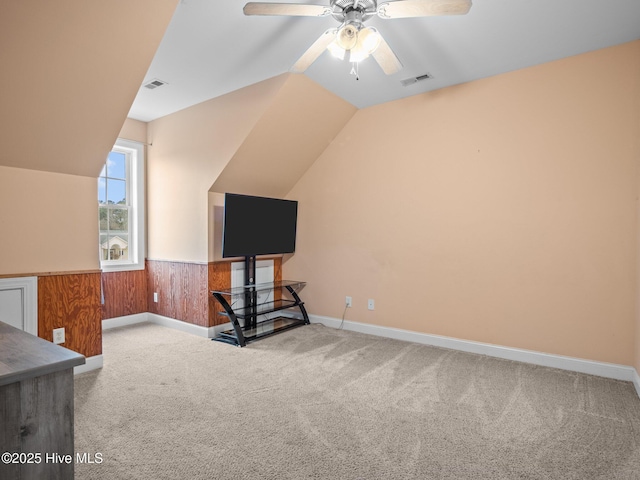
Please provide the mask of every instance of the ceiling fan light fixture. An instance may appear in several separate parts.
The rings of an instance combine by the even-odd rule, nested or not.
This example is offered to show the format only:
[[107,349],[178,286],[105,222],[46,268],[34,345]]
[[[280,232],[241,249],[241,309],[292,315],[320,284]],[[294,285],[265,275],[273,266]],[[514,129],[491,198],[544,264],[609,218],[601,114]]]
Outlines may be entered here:
[[354,49],[350,50],[350,54],[349,61],[352,63],[358,63],[364,60],[369,57],[369,54],[365,52],[354,48]]
[[355,47],[358,40],[358,31],[357,27],[352,24],[346,24],[339,29],[336,36],[336,43],[344,50],[350,50]]
[[381,36],[375,28],[371,27],[361,28],[357,35],[357,41],[355,46],[350,51],[350,62],[359,62],[369,57],[378,47],[381,41]]
[[334,41],[329,44],[327,48],[327,49],[331,54],[332,56],[341,60],[343,60],[345,56],[346,50],[339,45],[335,39]]
[[377,49],[380,44],[381,40],[381,36],[377,30],[373,27],[367,27],[360,30],[358,34],[358,38],[357,43],[355,49],[361,49],[367,53],[367,55],[371,54]]

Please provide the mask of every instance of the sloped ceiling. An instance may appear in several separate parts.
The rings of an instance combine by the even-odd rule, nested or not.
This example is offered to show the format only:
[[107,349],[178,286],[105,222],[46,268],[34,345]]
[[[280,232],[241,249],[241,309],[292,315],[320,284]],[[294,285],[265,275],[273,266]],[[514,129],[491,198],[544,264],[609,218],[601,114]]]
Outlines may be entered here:
[[356,112],[356,108],[306,77],[301,75],[288,74],[287,79],[270,106],[238,149],[212,186],[210,191],[220,193],[228,192],[273,197],[284,197],[331,142]]
[[81,0],[10,0],[0,2],[0,106],[0,165],[84,176],[97,176],[120,130],[179,0],[111,0],[104,2]]
[[[360,63],[360,81],[355,81],[347,56],[343,62],[324,52],[304,74],[338,96],[361,108],[540,64],[578,54],[640,39],[640,0],[475,0],[468,15],[437,16],[386,20],[375,16],[366,23],[378,29],[405,67],[396,74],[386,76],[372,58]],[[141,89],[129,116],[144,121],[149,121],[289,71],[296,61],[325,30],[338,27],[339,23],[332,17],[244,16],[242,9],[247,0],[182,0],[145,79],[158,78],[169,83],[155,90]],[[330,0],[264,0],[329,6]],[[428,73],[431,79],[405,86],[400,82]]]

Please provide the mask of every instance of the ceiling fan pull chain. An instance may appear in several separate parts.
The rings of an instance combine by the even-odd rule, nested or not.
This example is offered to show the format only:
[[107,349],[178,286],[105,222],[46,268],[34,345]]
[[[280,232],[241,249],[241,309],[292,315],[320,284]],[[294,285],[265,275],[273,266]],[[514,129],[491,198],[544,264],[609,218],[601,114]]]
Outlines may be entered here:
[[359,63],[357,62],[352,62],[352,67],[350,73],[350,74],[355,76],[357,82],[359,79]]

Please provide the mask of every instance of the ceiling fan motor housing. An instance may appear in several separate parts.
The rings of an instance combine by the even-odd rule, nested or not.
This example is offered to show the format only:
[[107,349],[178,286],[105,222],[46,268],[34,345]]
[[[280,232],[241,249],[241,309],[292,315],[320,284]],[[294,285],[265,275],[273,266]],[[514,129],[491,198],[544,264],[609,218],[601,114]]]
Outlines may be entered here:
[[360,24],[376,14],[377,10],[377,0],[331,0],[330,4],[333,17],[340,22],[347,23],[354,23],[356,22]]

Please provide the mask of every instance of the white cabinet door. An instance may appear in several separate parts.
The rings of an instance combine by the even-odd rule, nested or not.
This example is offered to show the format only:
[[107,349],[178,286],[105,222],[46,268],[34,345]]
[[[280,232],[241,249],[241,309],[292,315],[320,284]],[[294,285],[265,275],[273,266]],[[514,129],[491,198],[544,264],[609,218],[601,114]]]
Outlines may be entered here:
[[37,277],[22,277],[11,279],[0,279],[0,321],[37,336]]
[[23,289],[7,289],[5,290],[0,290],[0,320],[21,330],[25,329],[25,322],[23,304]]

